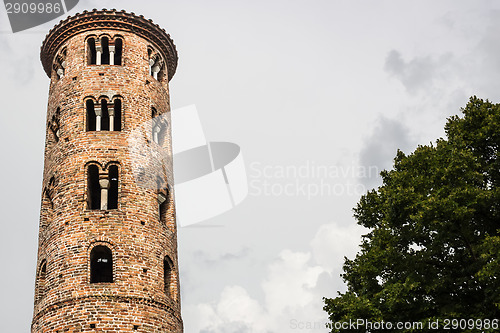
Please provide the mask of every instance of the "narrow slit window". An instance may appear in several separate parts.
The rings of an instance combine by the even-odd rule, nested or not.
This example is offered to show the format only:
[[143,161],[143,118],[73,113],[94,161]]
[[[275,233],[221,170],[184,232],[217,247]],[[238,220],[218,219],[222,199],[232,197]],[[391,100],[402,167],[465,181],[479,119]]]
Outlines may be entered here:
[[87,42],[88,46],[88,57],[87,55],[88,61],[88,65],[95,65],[96,63],[96,47],[95,38],[89,38]]
[[86,103],[86,122],[87,131],[96,131],[96,116],[94,104],[93,100],[87,100]]
[[119,171],[118,166],[112,164],[109,168],[109,174],[108,172],[109,180],[109,185],[110,187],[108,193],[108,209],[117,209],[118,207],[118,201],[119,175]]
[[164,290],[165,294],[169,297],[171,296],[171,292],[170,290],[172,282],[173,264],[171,260],[168,256],[166,256],[163,263],[164,265]]
[[90,257],[90,283],[113,283],[113,262],[112,253],[110,249],[105,246],[100,245],[94,247],[91,252]]
[[95,210],[100,209],[101,201],[101,191],[99,181],[99,169],[97,165],[88,165],[87,175],[88,179],[87,185],[88,189],[88,197],[87,199],[88,209]]

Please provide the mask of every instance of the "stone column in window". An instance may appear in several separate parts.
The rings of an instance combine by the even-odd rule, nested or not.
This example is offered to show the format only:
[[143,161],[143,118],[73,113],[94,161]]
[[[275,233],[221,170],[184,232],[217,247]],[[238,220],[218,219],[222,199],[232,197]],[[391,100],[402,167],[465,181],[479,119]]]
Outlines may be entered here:
[[149,72],[152,76],[153,74],[152,69],[155,63],[155,60],[151,58],[150,60],[149,58]]
[[101,126],[102,110],[100,105],[99,104],[95,106],[95,111],[94,109],[96,116],[96,131],[101,131]]
[[153,141],[158,144],[159,144],[159,133],[161,129],[161,127],[157,125],[155,125],[153,129]]
[[115,49],[115,45],[110,43],[109,48],[109,63],[110,65],[114,65],[114,59]]
[[[108,179],[106,178],[101,178],[100,180],[99,178],[99,183],[101,190],[101,205],[100,209],[103,210],[107,210],[108,206],[108,192],[110,185],[110,183]],[[105,174],[104,177],[107,177],[107,174]]]
[[167,199],[166,195],[163,193],[158,193],[158,200],[157,198],[159,205],[160,205],[164,203]]
[[158,79],[158,73],[160,70],[160,66],[158,63],[156,64],[152,67],[152,74],[155,79]]
[[114,131],[114,114],[115,116],[114,109],[114,105],[112,104],[108,104],[109,123],[109,131]]
[[96,49],[96,65],[101,65],[101,64],[102,46],[99,39],[96,39],[95,45]]

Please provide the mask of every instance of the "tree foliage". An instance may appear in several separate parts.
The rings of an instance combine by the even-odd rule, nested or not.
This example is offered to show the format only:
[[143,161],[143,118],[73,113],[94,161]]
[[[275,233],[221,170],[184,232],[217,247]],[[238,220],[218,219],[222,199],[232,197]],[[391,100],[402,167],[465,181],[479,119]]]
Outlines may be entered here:
[[[422,322],[425,328],[434,320],[454,319],[500,319],[500,151],[500,105],[473,97],[462,111],[464,117],[452,116],[445,125],[446,139],[440,139],[434,144],[419,147],[409,156],[398,150],[392,170],[381,172],[383,184],[363,196],[353,212],[359,224],[371,230],[363,238],[360,251],[354,260],[345,260],[343,279],[347,284],[348,290],[332,299],[325,299],[325,308],[332,323],[364,319],[373,322]],[[332,326],[332,332],[367,332],[366,328],[336,329]],[[468,327],[461,332],[479,332]],[[418,330],[407,329],[391,331],[410,332]],[[483,329],[482,331],[493,332],[499,329]]]

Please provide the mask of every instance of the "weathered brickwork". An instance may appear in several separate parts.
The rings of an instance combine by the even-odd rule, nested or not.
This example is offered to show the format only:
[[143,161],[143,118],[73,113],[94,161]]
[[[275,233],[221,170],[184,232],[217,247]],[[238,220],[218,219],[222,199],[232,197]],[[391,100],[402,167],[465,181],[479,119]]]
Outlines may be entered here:
[[[153,109],[167,119],[166,137],[161,143],[163,150],[171,153],[170,111],[168,82],[175,72],[177,55],[173,42],[164,30],[141,16],[110,10],[94,11],[67,18],[51,30],[43,43],[41,56],[44,67],[51,79],[47,113],[47,127],[34,312],[31,332],[183,332],[180,308],[176,226],[171,163],[167,165],[162,176],[165,185],[158,189],[140,185],[134,172],[133,161],[141,159],[140,152],[130,148],[130,135],[144,124],[151,123]],[[98,106],[103,99],[110,105],[119,98],[121,103],[120,130],[88,130],[89,114],[85,104],[89,98]],[[114,181],[118,183],[117,208],[91,209],[89,164],[97,166],[99,181]],[[119,38],[122,43],[121,65],[89,64],[91,49],[88,39],[103,40],[104,35],[110,42]],[[104,246],[112,251],[112,282],[91,283],[91,252],[97,246]],[[156,144],[146,132],[143,144],[147,147]],[[112,165],[119,170],[117,179],[110,179]],[[167,198],[163,209],[159,209],[159,194]],[[151,66],[163,66],[157,74],[151,75]],[[167,271],[163,265],[167,260],[171,266]]]

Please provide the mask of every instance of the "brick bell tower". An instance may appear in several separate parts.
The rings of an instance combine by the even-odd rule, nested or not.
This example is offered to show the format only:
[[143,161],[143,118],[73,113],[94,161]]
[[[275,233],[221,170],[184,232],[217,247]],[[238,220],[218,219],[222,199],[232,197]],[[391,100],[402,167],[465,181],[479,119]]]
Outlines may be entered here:
[[[143,147],[163,150],[171,155],[169,82],[175,73],[178,59],[174,43],[166,32],[150,20],[132,13],[106,9],[80,13],[61,21],[47,35],[41,48],[41,60],[45,71],[50,78],[38,255],[32,332],[183,332],[180,305],[176,223],[170,160],[160,168],[136,165],[142,150],[131,147],[130,142],[140,142]],[[144,186],[147,177],[155,179],[156,186]],[[129,141],[133,132],[142,134]]]

